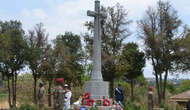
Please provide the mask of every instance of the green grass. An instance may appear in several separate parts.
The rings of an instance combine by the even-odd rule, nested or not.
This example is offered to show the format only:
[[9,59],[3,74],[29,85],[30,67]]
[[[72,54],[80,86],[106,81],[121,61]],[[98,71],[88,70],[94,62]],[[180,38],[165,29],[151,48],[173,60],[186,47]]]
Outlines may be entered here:
[[0,92],[0,102],[3,102],[7,100],[8,98],[8,94],[1,94]]

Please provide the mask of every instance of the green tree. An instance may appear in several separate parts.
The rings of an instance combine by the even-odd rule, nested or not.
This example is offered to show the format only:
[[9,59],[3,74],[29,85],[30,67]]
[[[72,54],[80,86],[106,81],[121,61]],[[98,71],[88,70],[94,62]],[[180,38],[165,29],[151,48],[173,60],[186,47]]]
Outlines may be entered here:
[[[129,31],[127,27],[130,23],[132,21],[128,20],[127,14],[128,16],[128,14],[124,8],[119,4],[114,5],[116,6],[104,8],[106,7],[101,7],[101,11],[102,11],[107,14],[107,18],[103,19],[101,22],[102,47],[102,69],[103,79],[110,82],[110,94],[112,98],[113,96],[114,81],[117,77],[116,70],[115,68],[117,63],[117,56],[119,56],[120,55],[123,42],[129,35]],[[92,36],[94,25],[92,21],[88,22],[86,22],[85,25],[87,28],[89,32],[84,35],[85,43],[86,43],[86,47],[88,50],[89,54],[87,54],[91,56],[92,50],[92,45],[93,43]]]
[[84,61],[82,48],[80,36],[78,35],[76,35],[70,32],[67,32],[63,35],[58,35],[54,41],[55,48],[54,46],[54,48],[58,57],[59,60],[57,70],[58,68],[57,72],[59,75],[64,76],[65,81],[70,84],[81,84],[81,76],[83,72],[83,65],[82,67],[83,61]]
[[124,47],[122,51],[122,53],[119,59],[119,64],[118,64],[116,69],[119,74],[123,74],[124,75],[126,79],[130,80],[131,84],[131,99],[132,101],[134,100],[133,96],[134,98],[134,80],[138,78],[139,76],[143,75],[143,68],[145,65],[145,57],[144,53],[139,51],[138,46],[137,44],[133,43],[129,43],[125,45],[124,46]]
[[176,91],[177,93],[181,93],[186,91],[189,90],[190,90],[189,84],[190,86],[190,80],[185,80],[183,81],[182,81]]
[[[24,29],[23,31],[21,22],[17,21],[8,21],[2,22],[1,20],[0,25],[0,42],[3,44],[0,44],[0,71],[7,77],[8,85],[9,97],[8,99],[9,105],[11,108],[15,108],[16,106],[16,93],[17,79],[17,75],[18,75],[20,70],[24,68],[26,59],[26,53],[27,45],[24,39]],[[12,83],[12,90],[10,87],[10,79]],[[12,99],[11,96],[11,89],[12,91]]]
[[166,87],[169,92],[173,94],[175,94],[177,89],[177,86],[171,82],[167,82],[167,86]]
[[29,49],[28,47],[27,59],[30,70],[31,69],[34,81],[34,85],[33,83],[34,89],[33,88],[34,93],[34,104],[37,104],[36,90],[37,82],[40,77],[42,72],[39,70],[41,70],[41,66],[44,56],[45,49],[47,46],[47,40],[48,34],[46,34],[44,27],[43,29],[43,24],[41,23],[38,24],[37,23],[34,29],[35,30],[30,30],[28,35],[26,36],[27,42]]
[[181,24],[181,20],[179,19],[177,15],[177,11],[173,8],[169,2],[167,2],[159,1],[157,4],[157,8],[151,8],[151,7],[146,11],[145,16],[139,23],[140,31],[140,37],[142,37],[145,43],[145,50],[147,58],[147,59],[152,61],[153,68],[155,77],[156,77],[156,84],[158,96],[158,101],[160,105],[162,103],[161,102],[165,100],[165,94],[167,81],[169,72],[174,69],[174,63],[172,63],[176,60],[173,53],[174,53],[174,39],[175,41],[177,35],[177,31],[179,28]]
[[10,36],[7,31],[6,34],[4,31],[4,34],[1,30],[0,37],[0,72],[1,72],[3,77],[7,77],[8,87],[8,98],[9,106],[12,107],[11,94],[10,83],[11,74],[9,71],[8,65],[9,67],[8,61],[10,60],[11,56],[10,54],[11,52],[9,48],[10,48]]
[[42,80],[48,81],[48,95],[49,93],[48,98],[48,106],[49,106],[53,105],[50,103],[52,102],[51,95],[52,94],[51,90],[53,81],[56,76],[57,72],[57,65],[58,59],[54,49],[50,46],[52,45],[48,45],[46,49],[45,48],[45,53],[44,58],[41,65],[42,76]]
[[182,37],[175,40],[175,54],[177,59],[175,63],[176,63],[176,70],[180,70],[182,72],[188,72],[190,69],[190,55],[189,57],[190,51],[190,29],[187,27],[183,28],[185,29],[184,34]]

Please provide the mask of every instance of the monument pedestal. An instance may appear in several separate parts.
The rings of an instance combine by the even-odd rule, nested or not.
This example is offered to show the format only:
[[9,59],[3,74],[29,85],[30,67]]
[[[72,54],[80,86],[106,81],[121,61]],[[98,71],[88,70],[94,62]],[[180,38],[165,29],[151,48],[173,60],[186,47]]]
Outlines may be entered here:
[[109,83],[104,81],[89,81],[85,83],[85,93],[90,93],[90,98],[95,100],[99,100],[104,98],[102,97],[109,98],[109,90],[108,92],[109,88]]

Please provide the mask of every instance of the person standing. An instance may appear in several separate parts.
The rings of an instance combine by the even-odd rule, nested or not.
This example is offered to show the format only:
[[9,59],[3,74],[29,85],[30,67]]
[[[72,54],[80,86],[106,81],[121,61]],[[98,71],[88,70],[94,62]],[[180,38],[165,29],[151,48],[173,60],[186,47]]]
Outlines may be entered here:
[[115,88],[115,96],[117,103],[119,103],[122,107],[123,105],[124,96],[124,92],[123,88],[122,88],[120,83],[119,83],[117,88]]
[[39,85],[40,88],[38,94],[39,105],[39,109],[42,110],[44,109],[45,95],[45,90],[43,82],[40,82]]
[[70,105],[72,93],[69,89],[69,88],[68,84],[65,84],[64,87],[65,92],[64,99],[64,106],[63,110],[67,110],[70,109]]
[[56,81],[57,86],[55,87],[53,92],[54,106],[54,110],[62,110],[63,109],[64,97],[64,90],[62,86],[63,84],[64,79],[62,78],[57,78]]
[[153,95],[152,88],[154,87],[150,86],[149,85],[148,96],[148,110],[153,110],[153,104],[154,106],[153,101]]

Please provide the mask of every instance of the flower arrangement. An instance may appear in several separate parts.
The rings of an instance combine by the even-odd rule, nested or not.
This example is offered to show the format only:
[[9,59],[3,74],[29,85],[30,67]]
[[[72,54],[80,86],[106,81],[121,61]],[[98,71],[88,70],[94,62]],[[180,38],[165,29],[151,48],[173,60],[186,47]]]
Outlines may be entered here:
[[90,99],[90,93],[85,93],[84,95],[84,99]]
[[87,102],[88,107],[89,106],[93,106],[93,105],[95,101],[92,99],[88,99]]
[[106,106],[110,106],[111,105],[109,100],[107,99],[103,99],[103,105]]

